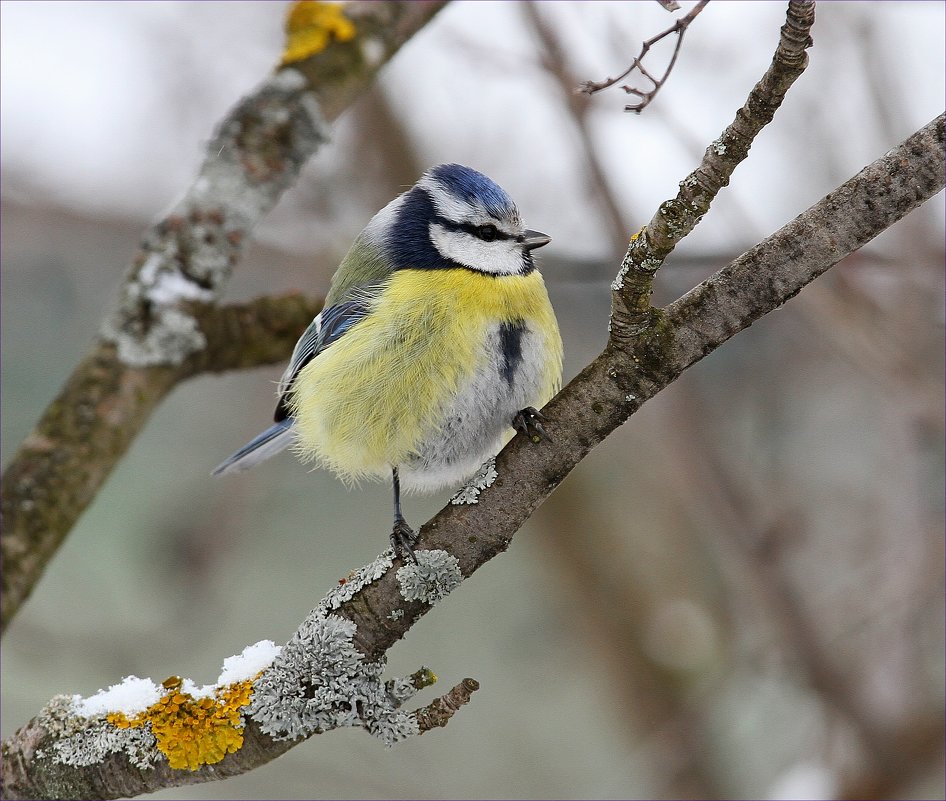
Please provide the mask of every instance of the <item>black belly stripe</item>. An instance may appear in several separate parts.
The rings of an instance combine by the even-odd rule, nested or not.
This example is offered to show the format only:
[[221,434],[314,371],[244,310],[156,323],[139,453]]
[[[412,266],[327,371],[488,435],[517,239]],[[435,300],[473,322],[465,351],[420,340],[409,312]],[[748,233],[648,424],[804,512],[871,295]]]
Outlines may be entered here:
[[525,331],[525,326],[522,320],[501,323],[499,331],[500,344],[503,360],[501,373],[506,382],[511,385],[516,371],[522,361],[522,337]]

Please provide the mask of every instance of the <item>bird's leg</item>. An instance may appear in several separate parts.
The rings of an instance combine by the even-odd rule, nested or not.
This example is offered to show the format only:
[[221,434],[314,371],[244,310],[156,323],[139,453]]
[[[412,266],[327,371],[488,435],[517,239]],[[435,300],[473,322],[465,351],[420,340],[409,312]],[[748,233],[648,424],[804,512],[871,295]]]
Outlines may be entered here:
[[401,557],[406,563],[407,561],[417,564],[417,560],[413,550],[413,546],[419,536],[407,523],[402,514],[400,502],[400,485],[397,467],[392,467],[394,502],[394,524],[391,536],[391,543],[396,556]]
[[551,441],[551,438],[542,424],[547,418],[535,408],[530,406],[519,411],[512,419],[512,427],[517,431],[522,433],[534,443],[538,443],[544,438]]

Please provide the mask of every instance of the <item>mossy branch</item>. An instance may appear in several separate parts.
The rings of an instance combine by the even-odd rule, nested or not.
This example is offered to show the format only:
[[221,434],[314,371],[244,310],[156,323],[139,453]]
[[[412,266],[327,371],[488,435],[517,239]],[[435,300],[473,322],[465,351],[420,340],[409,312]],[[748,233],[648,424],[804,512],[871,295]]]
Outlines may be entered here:
[[215,325],[239,326],[237,309],[213,311],[207,306],[218,301],[252,228],[295,179],[302,165],[328,138],[327,122],[336,118],[370,82],[379,68],[445,4],[441,2],[405,2],[352,2],[339,7],[354,32],[342,42],[330,37],[310,56],[281,67],[226,115],[206,148],[205,160],[192,186],[168,216],[148,230],[119,292],[120,302],[106,320],[102,332],[10,462],[0,484],[3,530],[0,539],[4,567],[0,608],[0,632],[4,630],[34,586],[48,562],[169,389],[198,370],[226,369],[285,359],[300,328],[295,328],[302,298],[278,308],[265,300],[243,310],[278,329],[232,339],[213,337]]
[[158,404],[177,383],[200,373],[240,369],[283,361],[301,333],[321,307],[321,302],[296,294],[219,307],[192,305],[190,310],[207,345],[178,364],[135,368],[121,363],[114,344],[98,341],[74,371],[2,476],[3,625],[8,624],[83,509],[88,505]]

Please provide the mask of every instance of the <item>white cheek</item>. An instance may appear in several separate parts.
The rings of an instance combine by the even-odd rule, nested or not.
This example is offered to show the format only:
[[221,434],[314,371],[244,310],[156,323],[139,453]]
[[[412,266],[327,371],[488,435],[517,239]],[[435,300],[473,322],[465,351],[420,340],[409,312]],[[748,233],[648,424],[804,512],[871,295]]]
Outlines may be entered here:
[[486,242],[463,232],[452,231],[433,223],[430,227],[430,237],[433,244],[443,256],[464,266],[479,271],[494,274],[519,274],[523,267],[521,249],[517,243],[510,241],[502,241]]

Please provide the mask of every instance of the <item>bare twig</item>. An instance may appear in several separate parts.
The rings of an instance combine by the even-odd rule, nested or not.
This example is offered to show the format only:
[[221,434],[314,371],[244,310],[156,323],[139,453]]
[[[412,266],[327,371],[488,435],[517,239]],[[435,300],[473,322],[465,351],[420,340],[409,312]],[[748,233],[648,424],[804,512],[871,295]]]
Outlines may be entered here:
[[520,5],[538,38],[542,51],[542,64],[558,83],[581,140],[583,157],[587,168],[591,193],[601,205],[612,246],[617,253],[626,247],[628,229],[617,198],[609,184],[606,170],[594,144],[588,113],[591,107],[588,99],[571,91],[575,79],[568,69],[563,45],[560,38],[539,12],[538,3],[533,0]]
[[[600,82],[585,81],[578,87],[577,92],[591,95],[612,86],[627,76],[636,68],[652,85],[652,89],[644,91],[625,84],[622,88],[626,93],[635,95],[640,99],[638,103],[626,105],[624,110],[640,113],[653,99],[665,83],[674,67],[681,48],[685,32],[690,24],[706,6],[709,0],[700,0],[688,13],[676,21],[671,27],[643,42],[640,52],[626,70],[615,78],[608,78]],[[643,66],[643,59],[655,44],[674,32],[678,35],[672,56],[664,73],[658,80]],[[670,11],[680,7],[674,1],[672,6],[664,2],[660,3]]]

